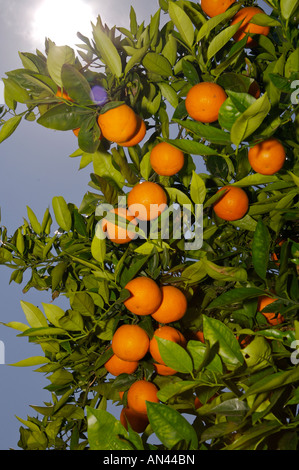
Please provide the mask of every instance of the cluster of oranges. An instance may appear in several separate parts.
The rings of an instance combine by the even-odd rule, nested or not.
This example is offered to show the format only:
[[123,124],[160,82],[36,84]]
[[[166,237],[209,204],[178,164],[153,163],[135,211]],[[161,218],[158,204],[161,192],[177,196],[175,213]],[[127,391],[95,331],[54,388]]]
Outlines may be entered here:
[[[237,32],[235,33],[234,38],[235,41],[239,41],[244,38],[246,34],[256,34],[268,36],[269,32],[269,26],[260,26],[250,22],[253,17],[257,14],[264,13],[262,9],[258,7],[252,6],[247,7],[242,7],[233,18],[231,25],[238,24],[241,20],[242,22]],[[201,0],[201,7],[204,12],[210,17],[214,17],[227,11],[230,6],[235,3],[236,0]],[[250,35],[247,40],[247,46],[254,47],[257,45],[253,38]]]
[[[178,288],[171,285],[159,286],[153,279],[143,276],[138,276],[129,281],[125,287],[129,292],[129,296],[124,302],[125,307],[131,314],[136,315],[136,319],[143,316],[150,315],[155,322],[159,325],[155,330],[152,337],[137,323],[123,324],[116,329],[113,335],[111,345],[113,353],[111,357],[105,364],[107,371],[115,376],[125,373],[132,374],[137,370],[140,361],[148,355],[158,375],[172,375],[177,372],[165,364],[160,354],[157,337],[172,341],[184,347],[186,346],[186,340],[180,331],[168,324],[183,318],[187,310],[187,300],[185,294]],[[131,426],[139,429],[137,423],[146,425],[146,401],[158,402],[158,389],[154,383],[146,380],[138,380],[132,384],[126,394],[126,406],[122,409],[121,420],[124,424],[127,419]]]

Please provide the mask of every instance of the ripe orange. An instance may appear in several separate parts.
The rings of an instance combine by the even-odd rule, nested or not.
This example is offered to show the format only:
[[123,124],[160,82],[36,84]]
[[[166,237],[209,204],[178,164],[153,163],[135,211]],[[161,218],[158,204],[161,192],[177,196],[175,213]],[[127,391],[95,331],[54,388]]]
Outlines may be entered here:
[[283,146],[277,139],[273,138],[269,138],[255,145],[249,149],[248,154],[248,159],[250,164],[254,171],[261,174],[266,175],[272,175],[279,171],[283,166],[285,162],[286,156],[285,150]]
[[138,144],[142,141],[145,136],[146,132],[146,127],[145,123],[141,117],[137,115],[137,121],[138,121],[136,133],[128,140],[124,142],[119,143],[123,147],[130,147],[134,146]]
[[137,116],[131,107],[125,104],[120,105],[120,106],[113,108],[98,116],[98,123],[100,128],[103,135],[107,140],[118,143],[125,142],[132,138],[136,132],[138,125],[138,121]]
[[169,286],[161,286],[162,296],[162,301],[160,305],[156,311],[151,315],[155,320],[161,323],[168,324],[166,323],[174,322],[179,320],[185,315],[187,308],[187,300],[184,294],[181,290],[174,286],[169,285]]
[[132,279],[127,283],[125,287],[131,294],[129,298],[124,301],[125,307],[131,312],[137,315],[149,315],[155,312],[160,305],[162,301],[162,292],[160,288],[156,282],[152,279],[144,276],[140,276]]
[[[244,38],[247,33],[258,34],[268,36],[270,29],[268,26],[261,26],[251,23],[250,22],[254,15],[264,13],[264,11],[258,7],[250,6],[252,7],[244,7],[239,10],[234,17],[231,23],[233,25],[243,20],[243,21],[240,27],[233,37],[235,41],[239,41]],[[256,41],[252,37],[248,37],[247,46],[251,46],[253,47],[257,45]]]
[[133,383],[129,389],[127,393],[127,403],[128,407],[137,413],[147,414],[146,403],[148,401],[158,403],[159,401],[158,396],[157,398],[158,388],[153,383],[145,380],[140,380]]
[[144,329],[137,325],[133,324],[124,324],[117,329],[114,334],[112,340],[112,349],[115,355],[124,361],[138,361],[144,357],[147,353],[149,348],[149,338],[147,334]]
[[152,220],[156,218],[166,209],[167,205],[167,197],[166,193],[162,187],[158,184],[153,182],[145,181],[136,185],[135,185],[129,193],[127,198],[128,208],[131,213],[135,215],[135,217],[141,220]]
[[156,145],[152,148],[150,155],[150,163],[154,171],[159,175],[166,176],[170,176],[175,174],[179,172],[182,168],[184,164],[184,153],[180,150],[170,144],[166,142],[161,142]]
[[[102,221],[102,227],[103,231],[107,233],[108,238],[113,242],[119,244],[124,244],[129,242],[134,239],[138,235],[134,231],[130,231],[120,225],[117,225],[117,219],[115,222],[108,220],[104,218]],[[133,216],[124,208],[115,208],[110,211],[110,213],[113,213],[125,219],[133,224],[137,227],[137,223],[134,216]]]
[[117,376],[123,373],[132,374],[135,372],[138,366],[138,361],[124,361],[114,354],[113,355],[105,364],[105,367],[109,373],[115,376]]
[[80,130],[80,126],[79,128],[73,129],[73,131],[74,135],[78,137],[79,132]]
[[64,89],[63,91],[59,88],[55,95],[55,96],[60,98],[61,97],[66,100],[71,101],[73,101],[70,97],[66,92]]
[[137,413],[131,409],[127,407],[126,407],[121,410],[120,417],[120,421],[127,431],[128,429],[128,423],[135,432],[140,433],[144,432],[146,428],[149,423],[147,416],[145,414]]
[[272,298],[265,295],[259,297],[258,302],[257,311],[262,313],[265,317],[267,321],[270,325],[277,325],[284,322],[284,318],[280,313],[270,312],[261,312],[266,306],[272,303],[277,300]]
[[260,93],[261,94],[259,85],[257,81],[253,81],[250,86],[248,92],[251,95],[257,99],[260,97]]
[[158,374],[162,376],[167,376],[174,375],[178,372],[177,371],[163,364],[155,363],[153,363],[155,369],[157,373]]
[[201,0],[201,7],[204,12],[210,17],[213,17],[220,14],[225,12],[234,2],[235,4],[235,0]]
[[155,361],[161,364],[165,364],[163,360],[159,351],[158,343],[156,337],[162,338],[167,340],[172,341],[184,347],[186,344],[185,338],[182,333],[178,330],[172,327],[165,325],[167,326],[162,326],[155,330],[153,337],[150,341],[149,350],[151,355]]
[[246,192],[242,189],[236,186],[225,186],[220,189],[226,189],[223,196],[214,204],[213,209],[217,216],[224,220],[231,221],[237,220],[243,217],[246,213],[248,209],[249,205],[249,201]]
[[185,102],[186,109],[190,117],[195,120],[205,123],[211,123],[218,120],[219,111],[221,106],[227,98],[227,96],[223,88],[217,84],[212,82],[201,82],[192,87],[187,94]]
[[199,330],[200,331],[197,331],[194,333],[194,337],[198,340],[203,343],[205,343],[204,336],[203,332]]

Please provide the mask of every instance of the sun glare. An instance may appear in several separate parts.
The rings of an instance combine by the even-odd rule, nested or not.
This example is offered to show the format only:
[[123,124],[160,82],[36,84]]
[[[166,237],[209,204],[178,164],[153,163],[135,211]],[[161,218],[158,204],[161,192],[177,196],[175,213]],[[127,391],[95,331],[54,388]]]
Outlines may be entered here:
[[85,3],[84,0],[43,0],[41,4],[35,12],[33,16],[31,35],[33,41],[43,44],[46,37],[50,39],[59,46],[64,45],[68,45],[72,47],[81,42],[77,36],[77,31],[89,37],[91,32],[91,24],[95,19],[95,14],[90,6]]

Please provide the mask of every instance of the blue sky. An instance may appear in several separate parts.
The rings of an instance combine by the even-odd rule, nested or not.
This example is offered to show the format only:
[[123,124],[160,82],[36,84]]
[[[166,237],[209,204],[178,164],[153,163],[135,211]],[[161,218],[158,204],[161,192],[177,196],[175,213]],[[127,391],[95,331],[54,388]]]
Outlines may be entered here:
[[[11,138],[0,144],[0,191],[1,223],[7,227],[10,234],[23,223],[23,217],[27,218],[27,204],[36,214],[41,219],[47,207],[51,207],[52,196],[62,195],[66,201],[79,205],[88,187],[90,168],[78,171],[79,160],[67,157],[77,149],[76,140],[71,132],[60,132],[48,130],[34,123],[24,121]],[[59,45],[73,45],[80,42],[76,36],[78,30],[91,38],[90,20],[95,24],[98,13],[109,26],[115,25],[128,27],[130,4],[135,8],[139,22],[148,21],[157,8],[158,1],[134,0],[72,0],[71,4],[77,6],[84,21],[82,27],[80,21],[78,28],[74,18],[68,17],[67,25],[68,35],[64,43],[60,43],[59,15],[70,0],[59,0],[60,7],[55,12],[55,21],[50,13],[39,16],[35,12],[49,0],[0,0],[0,57],[0,78],[5,77],[5,72],[22,66],[17,52],[33,52],[37,49],[44,51],[44,36],[48,36]],[[0,450],[17,449],[20,423],[15,416],[25,419],[36,412],[28,405],[40,405],[51,398],[49,392],[42,388],[50,383],[41,373],[33,372],[35,368],[26,368],[12,367],[7,365],[33,355],[40,355],[41,351],[38,346],[28,343],[27,338],[17,338],[18,331],[0,325],[0,340],[5,344],[5,364],[0,366]],[[30,290],[26,295],[22,295],[22,287],[13,283],[9,285],[10,271],[6,268],[0,266],[0,289],[1,303],[0,322],[17,321],[26,322],[20,304],[21,299],[40,306],[42,302],[51,302],[51,293]],[[45,32],[33,35],[35,15],[43,21]],[[92,14],[88,21],[82,11],[82,4],[86,5],[83,10]],[[55,0],[51,3],[55,8]]]

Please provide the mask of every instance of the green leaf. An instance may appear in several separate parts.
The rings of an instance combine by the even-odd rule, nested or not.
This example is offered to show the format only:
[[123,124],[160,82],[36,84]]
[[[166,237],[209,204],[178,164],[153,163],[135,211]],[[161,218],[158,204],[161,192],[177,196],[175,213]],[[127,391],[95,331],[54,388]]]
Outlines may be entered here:
[[166,58],[159,54],[154,52],[148,52],[145,56],[143,60],[143,64],[145,68],[151,72],[152,72],[163,77],[169,77],[173,75],[171,66],[169,62]]
[[95,235],[92,241],[91,246],[91,253],[94,259],[101,263],[104,263],[106,252],[106,242],[105,238],[100,238],[96,235]]
[[185,442],[187,446],[187,449],[194,450],[198,449],[198,439],[195,430],[189,422],[177,411],[163,404],[147,402],[147,412],[150,423],[157,437],[168,449],[172,449],[176,445],[181,442]]
[[94,171],[96,175],[104,179],[108,183],[118,190],[122,188],[124,184],[125,180],[123,174],[114,167],[113,162],[112,156],[107,152],[103,151],[99,149],[99,150],[92,155]]
[[59,87],[63,87],[62,77],[61,76],[62,68],[64,64],[75,64],[75,54],[73,49],[68,46],[57,46],[51,42],[49,46],[47,61],[47,66],[50,76],[53,80]]
[[237,119],[234,123],[231,129],[231,139],[233,143],[237,146],[255,131],[262,123],[268,114],[271,108],[271,105],[267,95],[267,92],[258,99],[243,113]]
[[148,46],[146,45],[139,49],[136,49],[132,56],[128,61],[126,65],[124,73],[125,75],[132,69],[134,65],[140,63],[146,53],[148,49]]
[[13,116],[5,122],[4,123],[0,129],[0,143],[2,142],[6,139],[15,131],[19,124],[22,118],[21,116]]
[[105,410],[101,409],[94,409],[89,406],[86,407],[87,414],[88,436],[89,445],[91,450],[107,450],[111,451],[120,450],[134,450],[128,439],[128,433],[120,422],[115,417]]
[[175,108],[177,107],[179,103],[178,96],[176,92],[172,86],[165,82],[160,82],[158,85],[161,91],[163,97],[169,102],[171,106]]
[[60,328],[61,326],[59,322],[60,318],[61,318],[65,315],[65,311],[60,307],[56,305],[52,304],[50,304],[42,303],[43,308],[48,321],[56,327]]
[[63,197],[64,196],[54,196],[52,200],[52,204],[54,212],[55,217],[58,224],[63,230],[68,231],[71,229],[72,223],[72,219],[70,211],[66,202]]
[[207,37],[212,30],[222,22],[228,20],[235,15],[235,13],[239,10],[240,6],[238,5],[234,5],[234,6],[225,12],[215,16],[211,18],[205,23],[203,25],[200,29],[197,36],[196,41],[198,42],[202,40],[203,38]]
[[157,395],[160,401],[166,402],[170,399],[178,395],[180,395],[189,390],[195,389],[196,383],[192,381],[178,379],[178,381],[172,382],[168,382],[162,386],[159,390]]
[[29,221],[34,232],[40,235],[42,231],[41,226],[41,224],[39,223],[37,218],[35,214],[32,209],[28,206],[26,206],[27,208],[27,212],[29,220]]
[[185,121],[177,119],[173,119],[174,122],[191,132],[198,136],[207,140],[212,143],[221,144],[226,145],[231,143],[230,137],[229,133],[222,130],[211,125],[207,125],[200,122],[193,121],[189,120],[185,120]]
[[64,64],[62,67],[61,74],[63,86],[67,91],[68,95],[76,102],[84,104],[85,103],[93,103],[90,96],[91,90],[89,84],[85,77],[71,64]]
[[288,20],[289,19],[290,19],[293,14],[298,6],[298,1],[296,0],[281,0],[280,3],[281,12],[284,19]]
[[208,349],[206,344],[204,344],[197,340],[190,340],[187,345],[187,349],[191,356],[193,361],[194,367],[196,371],[201,367],[204,366],[205,369],[219,373],[223,373],[223,368],[222,363],[220,357],[216,354],[210,354],[210,349]]
[[5,86],[5,92],[7,92],[12,99],[20,103],[25,103],[30,100],[30,97],[28,91],[24,88],[21,85],[11,78],[3,78],[2,80]]
[[211,348],[214,344],[218,346],[218,353],[224,362],[227,366],[238,367],[245,361],[241,352],[239,344],[233,333],[224,323],[219,320],[212,318],[203,315],[203,329],[205,341],[209,341]]
[[192,361],[189,355],[182,346],[179,345],[172,341],[162,338],[156,337],[157,342],[159,351],[163,360],[167,366],[172,368],[177,371],[183,373],[191,373],[193,370],[193,366]]
[[266,279],[267,275],[267,271],[269,259],[269,255],[270,241],[271,241],[269,232],[267,228],[261,219],[259,219],[253,236],[252,251],[252,260],[254,268],[257,274],[264,280]]
[[208,48],[207,55],[208,60],[209,60],[216,55],[219,50],[229,41],[238,30],[240,26],[241,22],[238,23],[234,25],[232,25],[225,29],[221,31],[218,35],[214,37],[210,43]]
[[47,128],[57,130],[66,131],[81,127],[84,120],[88,119],[94,115],[90,110],[83,108],[71,106],[63,103],[56,106],[52,107],[37,119],[37,123]]
[[244,268],[238,267],[233,267],[219,266],[203,257],[202,261],[206,271],[208,275],[214,279],[224,281],[247,281],[247,272]]
[[201,204],[204,202],[206,195],[206,187],[204,182],[202,178],[197,174],[193,171],[192,173],[192,177],[190,187],[190,194],[192,201],[196,204]]
[[49,359],[43,356],[35,356],[19,361],[18,362],[9,364],[10,366],[23,367],[30,367],[47,363],[51,362]]
[[31,303],[24,301],[20,301],[23,311],[29,324],[32,328],[47,327],[48,325],[47,321],[42,312],[36,306]]
[[118,79],[122,74],[122,64],[120,56],[115,46],[112,41],[102,29],[100,23],[95,26],[92,24],[93,31],[93,35],[95,42],[97,48],[100,53],[100,58],[106,66],[107,65],[113,75],[115,75]]
[[212,148],[199,142],[193,141],[195,140],[179,139],[165,139],[165,141],[183,151],[183,152],[195,155],[214,155],[218,153],[217,151],[212,149]]
[[79,331],[83,332],[84,330],[84,324],[83,319],[80,313],[74,310],[68,310],[64,316],[59,319],[59,323],[62,328],[68,331]]
[[249,387],[245,393],[244,397],[254,394],[264,393],[265,392],[272,391],[277,388],[285,386],[292,383],[298,382],[299,378],[299,367],[294,367],[290,370],[284,371],[280,371],[273,374],[267,376],[259,380]]
[[192,22],[189,17],[181,7],[173,2],[169,2],[169,15],[174,24],[178,30],[183,41],[191,48],[193,44],[194,40],[194,28]]
[[241,302],[244,300],[254,297],[256,297],[262,294],[262,290],[258,288],[252,287],[246,287],[242,288],[235,288],[223,293],[211,302],[208,306],[209,309],[215,308],[219,308]]

